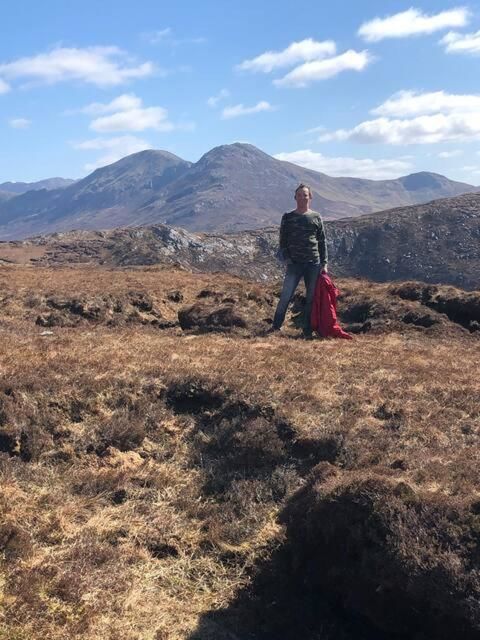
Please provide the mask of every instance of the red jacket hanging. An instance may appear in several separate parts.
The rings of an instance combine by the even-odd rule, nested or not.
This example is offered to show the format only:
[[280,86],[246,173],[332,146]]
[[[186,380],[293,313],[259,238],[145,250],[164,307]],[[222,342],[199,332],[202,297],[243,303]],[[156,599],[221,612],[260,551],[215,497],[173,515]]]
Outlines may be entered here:
[[339,325],[337,320],[336,305],[339,291],[335,286],[330,278],[326,273],[321,273],[317,280],[312,306],[311,317],[311,323],[312,329],[316,331],[323,337],[329,337],[349,339],[354,339],[351,335],[345,332]]

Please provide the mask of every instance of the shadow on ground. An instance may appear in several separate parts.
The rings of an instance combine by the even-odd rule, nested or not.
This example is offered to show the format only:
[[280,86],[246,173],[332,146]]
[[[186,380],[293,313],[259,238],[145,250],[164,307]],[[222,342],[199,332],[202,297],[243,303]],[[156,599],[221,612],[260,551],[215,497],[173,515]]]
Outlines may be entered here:
[[285,545],[275,550],[271,556],[257,567],[251,585],[240,592],[232,603],[226,608],[209,612],[202,617],[195,631],[189,636],[189,640],[389,640],[394,640],[398,636],[386,635],[376,630],[365,620],[346,611],[338,600],[327,593],[305,589],[301,581],[296,580],[290,549]]
[[[344,475],[328,462],[322,462],[313,469],[306,484],[290,498],[280,514],[280,520],[285,526],[285,539],[253,572],[250,586],[239,593],[228,608],[206,613],[189,640],[295,640],[448,640],[453,637],[471,640],[478,638],[480,627],[478,557],[477,517],[471,508],[462,508],[441,497],[417,493],[404,482],[362,471]],[[465,550],[466,536],[471,540]]]

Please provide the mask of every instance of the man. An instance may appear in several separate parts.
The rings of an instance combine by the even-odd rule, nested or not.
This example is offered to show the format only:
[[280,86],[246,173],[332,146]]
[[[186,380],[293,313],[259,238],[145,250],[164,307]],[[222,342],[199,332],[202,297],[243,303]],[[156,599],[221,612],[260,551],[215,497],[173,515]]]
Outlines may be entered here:
[[312,195],[310,187],[301,183],[295,190],[296,209],[283,215],[280,228],[280,251],[281,257],[286,264],[286,273],[280,298],[274,317],[271,332],[279,331],[283,324],[288,306],[302,277],[305,283],[306,291],[305,320],[303,335],[309,340],[312,336],[312,331],[310,319],[313,298],[318,274],[327,272],[327,250],[325,233],[322,219],[320,215],[310,209]]

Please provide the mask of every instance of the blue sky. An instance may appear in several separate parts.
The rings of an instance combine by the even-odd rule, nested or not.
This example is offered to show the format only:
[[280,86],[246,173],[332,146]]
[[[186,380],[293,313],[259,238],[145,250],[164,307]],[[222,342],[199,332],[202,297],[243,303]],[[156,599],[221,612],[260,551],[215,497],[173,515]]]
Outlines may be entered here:
[[334,175],[346,175],[377,179],[395,177],[421,170],[436,171],[458,180],[480,185],[480,3],[339,0],[334,3],[301,0],[185,1],[169,2],[142,0],[127,3],[85,0],[80,3],[48,0],[16,2],[8,1],[2,8],[2,34],[0,44],[0,180],[31,181],[54,176],[79,178],[102,165],[144,148],[165,149],[193,162],[214,146],[239,141],[250,142],[270,154]]

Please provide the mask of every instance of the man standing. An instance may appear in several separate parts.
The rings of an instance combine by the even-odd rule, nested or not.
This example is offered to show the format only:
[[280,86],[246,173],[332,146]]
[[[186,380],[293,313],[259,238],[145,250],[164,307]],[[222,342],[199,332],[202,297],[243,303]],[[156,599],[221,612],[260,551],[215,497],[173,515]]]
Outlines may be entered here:
[[283,215],[280,228],[280,251],[282,259],[287,264],[286,273],[280,298],[274,317],[271,332],[278,331],[283,324],[288,306],[302,277],[305,283],[306,291],[305,320],[303,334],[306,339],[312,338],[312,331],[310,318],[313,298],[318,274],[327,272],[327,251],[326,240],[323,222],[320,215],[310,209],[312,195],[310,187],[301,183],[295,190],[296,209]]

